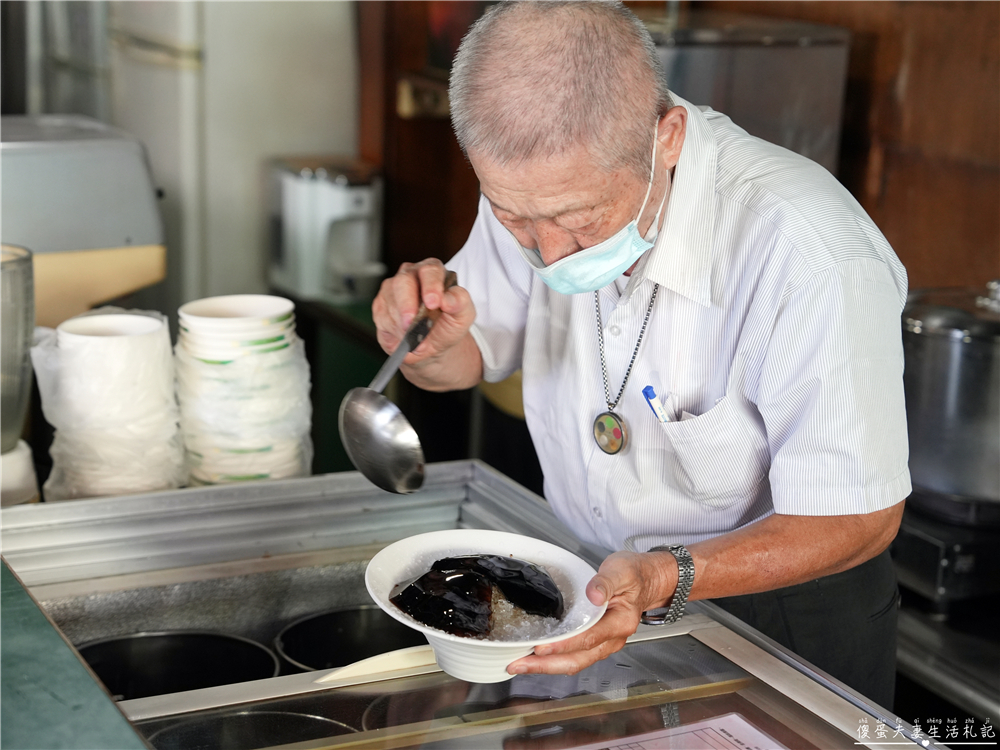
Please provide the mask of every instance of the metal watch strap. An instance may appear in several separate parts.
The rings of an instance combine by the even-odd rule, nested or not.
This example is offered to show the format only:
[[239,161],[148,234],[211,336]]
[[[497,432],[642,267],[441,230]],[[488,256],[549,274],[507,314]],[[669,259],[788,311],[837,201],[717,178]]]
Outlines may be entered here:
[[682,544],[664,545],[651,548],[648,552],[668,551],[675,557],[678,568],[678,578],[675,591],[668,607],[664,609],[651,610],[642,613],[641,622],[647,625],[661,625],[673,623],[680,619],[683,615],[687,600],[694,581],[695,568],[691,554]]

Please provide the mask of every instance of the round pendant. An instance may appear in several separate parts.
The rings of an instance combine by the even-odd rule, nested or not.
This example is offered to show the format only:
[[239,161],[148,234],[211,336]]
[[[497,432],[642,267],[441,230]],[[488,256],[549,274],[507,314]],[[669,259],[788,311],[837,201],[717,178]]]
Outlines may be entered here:
[[627,439],[627,432],[624,420],[618,415],[609,411],[598,415],[594,423],[594,438],[601,450],[608,454],[614,455],[622,451],[625,447]]

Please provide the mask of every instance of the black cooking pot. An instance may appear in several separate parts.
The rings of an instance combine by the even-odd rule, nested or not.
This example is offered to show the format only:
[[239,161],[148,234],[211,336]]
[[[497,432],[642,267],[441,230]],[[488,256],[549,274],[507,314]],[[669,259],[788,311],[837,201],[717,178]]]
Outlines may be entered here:
[[355,728],[331,719],[305,714],[275,711],[240,711],[218,714],[181,722],[160,730],[149,737],[149,742],[158,750],[249,750],[331,737],[356,732]]
[[353,663],[372,656],[404,648],[427,644],[426,639],[421,633],[402,624],[388,615],[375,605],[364,605],[356,607],[340,608],[307,616],[294,622],[281,631],[274,641],[274,648],[284,661],[297,670],[304,671],[331,669]]
[[146,632],[94,641],[79,646],[78,650],[112,695],[121,701],[273,677],[279,673],[280,665],[274,652],[257,642],[237,636],[205,631],[166,631],[162,632]]

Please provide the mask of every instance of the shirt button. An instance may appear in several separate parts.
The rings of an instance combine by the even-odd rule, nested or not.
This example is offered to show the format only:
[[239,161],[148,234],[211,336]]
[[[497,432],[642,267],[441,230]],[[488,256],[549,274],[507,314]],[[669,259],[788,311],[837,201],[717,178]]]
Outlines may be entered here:
[[598,518],[601,518],[602,514],[599,508],[595,506],[595,507],[592,508],[593,515]]
[[615,336],[619,336],[621,333],[621,328],[616,325],[611,325],[608,330],[611,335]]

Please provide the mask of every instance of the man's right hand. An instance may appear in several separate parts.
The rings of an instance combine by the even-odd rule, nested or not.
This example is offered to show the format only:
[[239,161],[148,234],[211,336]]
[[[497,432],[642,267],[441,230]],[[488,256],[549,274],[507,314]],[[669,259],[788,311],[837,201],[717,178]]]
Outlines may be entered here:
[[373,317],[377,330],[378,342],[388,354],[395,350],[418,311],[421,301],[428,310],[440,310],[441,314],[422,343],[404,359],[401,369],[408,380],[427,390],[448,390],[471,387],[482,379],[482,359],[474,340],[469,332],[476,315],[474,305],[467,291],[459,286],[444,291],[445,266],[438,259],[428,259],[415,264],[403,263],[396,275],[384,281],[373,303]]

